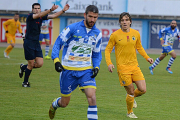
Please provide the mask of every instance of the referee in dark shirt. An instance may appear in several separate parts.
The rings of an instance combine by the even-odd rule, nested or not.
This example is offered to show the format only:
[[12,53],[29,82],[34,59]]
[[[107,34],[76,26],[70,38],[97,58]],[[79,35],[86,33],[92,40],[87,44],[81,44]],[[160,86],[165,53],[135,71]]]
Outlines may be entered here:
[[30,87],[30,83],[28,81],[30,75],[33,68],[40,68],[43,64],[43,56],[41,48],[39,41],[40,30],[41,26],[43,20],[52,19],[57,17],[64,13],[65,11],[69,9],[70,6],[67,3],[64,7],[63,10],[60,11],[50,15],[47,14],[53,11],[59,7],[57,5],[53,5],[51,9],[47,10],[48,11],[41,12],[41,7],[39,3],[34,3],[32,6],[32,13],[31,13],[27,16],[26,23],[26,33],[24,41],[24,49],[25,59],[26,59],[28,63],[27,65],[21,64],[20,66],[19,77],[22,78],[23,76],[23,72],[25,72],[24,81],[22,84],[22,87]]

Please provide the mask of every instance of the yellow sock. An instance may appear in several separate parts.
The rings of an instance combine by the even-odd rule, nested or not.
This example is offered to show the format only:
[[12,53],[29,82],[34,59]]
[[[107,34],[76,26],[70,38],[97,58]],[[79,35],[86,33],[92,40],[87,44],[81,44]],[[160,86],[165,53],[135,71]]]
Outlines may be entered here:
[[146,93],[147,92],[142,92],[138,90],[138,89],[137,87],[134,91],[134,97],[136,97],[141,96],[141,95]]
[[6,49],[5,51],[8,56],[9,54],[13,48],[10,44]]
[[132,95],[127,94],[126,98],[126,102],[127,106],[128,114],[134,111],[131,109],[133,108],[134,100],[134,96]]

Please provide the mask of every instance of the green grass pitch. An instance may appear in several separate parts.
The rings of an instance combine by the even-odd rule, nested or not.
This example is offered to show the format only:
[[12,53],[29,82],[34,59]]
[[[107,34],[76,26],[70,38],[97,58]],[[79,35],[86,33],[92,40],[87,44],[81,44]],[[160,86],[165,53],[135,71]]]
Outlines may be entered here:
[[[9,59],[4,58],[3,53],[5,47],[0,47],[0,54],[0,120],[49,120],[48,114],[48,110],[52,100],[55,98],[60,96],[59,79],[59,74],[55,70],[54,65],[52,60],[44,60],[44,64],[42,68],[38,69],[33,69],[29,80],[31,84],[31,88],[24,88],[20,85],[23,82],[23,78],[20,79],[18,75],[19,69],[19,65],[22,63],[27,63],[24,57],[23,48],[14,48],[10,55],[11,58]],[[147,93],[140,97],[136,98],[138,106],[136,109],[133,109],[139,120],[180,120],[179,110],[180,111],[180,67],[180,56],[177,57],[174,63],[171,68],[174,74],[169,74],[165,69],[169,60],[170,56],[168,56],[156,67],[154,71],[154,75],[151,75],[148,69],[150,65],[143,57],[138,54],[138,59],[140,67],[145,77],[147,86]],[[100,72],[96,78],[97,86],[97,90],[96,95],[97,99],[98,113],[99,120],[129,120],[126,116],[126,103],[125,101],[126,93],[123,87],[121,87],[119,82],[117,73],[115,67],[113,73],[109,73],[105,62],[104,56],[104,52],[102,52],[103,59],[102,59]],[[87,110],[88,104],[85,95],[78,88],[73,92],[70,103],[66,108],[61,108],[57,110],[54,120],[87,120]],[[113,52],[111,58],[115,66],[115,56]],[[161,55],[153,55],[149,54],[154,60]]]

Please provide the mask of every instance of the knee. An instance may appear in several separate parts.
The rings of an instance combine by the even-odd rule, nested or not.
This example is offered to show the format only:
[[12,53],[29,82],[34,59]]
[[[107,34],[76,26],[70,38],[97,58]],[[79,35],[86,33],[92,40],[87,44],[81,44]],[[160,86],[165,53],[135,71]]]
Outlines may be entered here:
[[11,45],[14,49],[15,44],[11,44]]
[[87,98],[88,100],[89,105],[96,105],[96,96],[91,96],[93,97],[89,97]]
[[62,102],[60,106],[64,108],[68,106],[69,102],[65,102],[65,103]]
[[174,55],[173,58],[176,59],[176,55]]
[[42,67],[43,66],[43,62],[42,62],[38,64],[38,67]]
[[35,63],[35,65],[33,65],[37,68],[39,68],[43,66],[43,61],[41,62]]
[[143,94],[147,93],[146,92],[146,88],[140,90],[142,93]]

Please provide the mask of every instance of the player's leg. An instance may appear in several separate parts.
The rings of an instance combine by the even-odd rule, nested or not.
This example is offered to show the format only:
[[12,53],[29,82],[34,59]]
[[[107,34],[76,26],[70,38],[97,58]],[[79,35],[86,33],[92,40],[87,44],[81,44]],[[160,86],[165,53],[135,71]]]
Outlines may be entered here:
[[[34,66],[34,61],[36,57],[36,53],[34,49],[35,43],[31,42],[33,41],[28,40],[24,40],[24,50],[25,58],[28,62],[28,64],[24,66],[23,64],[20,71],[24,72],[25,70],[24,82],[23,80],[22,87],[30,87],[30,83],[27,81],[29,81],[29,77],[31,73]],[[19,74],[20,76],[20,73]]]
[[132,77],[133,81],[136,85],[137,87],[134,91],[134,97],[137,97],[142,95],[146,93],[146,84],[145,79],[139,67],[135,69],[137,70],[133,73]]
[[89,106],[88,105],[87,116],[88,120],[97,120],[98,118],[97,111],[96,98],[96,94],[95,96],[96,89],[92,88],[88,88],[84,89],[85,94],[87,98]]
[[133,112],[134,98],[134,86],[132,82],[131,74],[124,74],[120,72],[118,72],[119,80],[122,87],[123,85],[127,93],[126,98],[127,112],[127,117],[132,118],[137,118],[137,117]]
[[53,119],[55,115],[55,113],[57,109],[57,108],[61,107],[65,108],[69,103],[70,102],[71,94],[77,87],[78,85],[77,80],[74,76],[73,78],[73,72],[75,71],[66,70],[64,72],[63,70],[60,74],[60,83],[59,81],[60,85],[61,93],[61,97],[59,97],[53,100],[53,101],[50,107],[49,111],[49,115],[50,119]]
[[79,76],[81,76],[79,80],[80,81],[79,83],[79,87],[82,91],[83,92],[84,92],[88,101],[89,106],[88,107],[87,112],[87,116],[88,120],[97,120],[98,118],[97,112],[96,97],[96,93],[95,95],[96,89],[96,83],[95,78],[91,78],[92,74],[93,76],[93,71],[91,69],[87,69],[89,70],[79,71],[78,75],[79,73]]
[[27,60],[28,62],[27,68],[25,70],[25,74],[23,84],[22,82],[22,87],[30,87],[29,78],[33,68],[34,62],[34,60]]
[[49,115],[50,119],[53,119],[55,117],[55,113],[57,109],[57,108],[61,107],[64,108],[69,104],[70,100],[70,97],[72,96],[63,97],[62,95],[61,97],[55,98],[52,103],[52,104],[49,109]]
[[149,68],[150,72],[153,76],[153,71],[154,69],[160,62],[162,60],[166,57],[167,54],[166,53],[162,53],[158,59],[157,57],[155,61]]
[[43,66],[43,58],[41,57],[36,57],[35,60],[33,67],[34,68],[39,68]]
[[15,45],[15,35],[14,37],[9,34],[8,35],[6,34],[7,39],[7,43],[11,44],[5,49],[4,53],[4,57],[9,58],[10,58],[9,55],[10,51],[11,52]]
[[166,68],[166,69],[171,75],[173,73],[170,68],[174,61],[176,57],[176,54],[174,50],[172,50],[169,54],[171,55],[171,59],[170,57],[168,64]]
[[50,45],[49,40],[50,42],[49,38],[49,34],[45,34],[45,41],[46,45],[45,50],[45,59],[50,59],[52,58],[48,56],[49,52],[49,43]]

